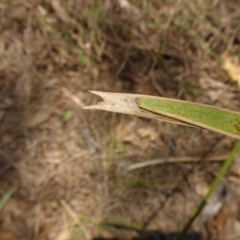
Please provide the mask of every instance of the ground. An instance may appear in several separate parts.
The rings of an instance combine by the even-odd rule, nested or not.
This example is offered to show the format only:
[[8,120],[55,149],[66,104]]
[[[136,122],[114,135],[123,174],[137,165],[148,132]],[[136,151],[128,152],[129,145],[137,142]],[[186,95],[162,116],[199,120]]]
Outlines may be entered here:
[[[145,94],[167,97],[209,104],[239,111],[240,107],[240,66],[239,61],[240,39],[238,2],[231,0],[184,0],[180,1],[162,0],[128,0],[78,0],[72,1],[46,0],[0,0],[0,195],[0,199],[9,196],[4,207],[0,205],[0,234],[2,240],[29,239],[52,239],[56,240],[75,239],[152,239],[157,234],[160,239],[173,239],[193,213],[233,146],[235,139],[203,129],[187,127],[124,115],[98,111],[83,110],[82,107],[93,104],[101,100],[87,90]],[[240,154],[238,154],[230,170],[213,197],[192,227],[187,239],[240,239],[240,203],[239,199]],[[161,158],[165,163],[134,169],[136,163],[148,161]]]

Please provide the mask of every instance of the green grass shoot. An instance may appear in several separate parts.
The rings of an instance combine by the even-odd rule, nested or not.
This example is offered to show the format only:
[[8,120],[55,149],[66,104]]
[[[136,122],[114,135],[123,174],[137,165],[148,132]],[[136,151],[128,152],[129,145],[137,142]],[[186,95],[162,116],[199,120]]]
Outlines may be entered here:
[[13,187],[9,189],[4,195],[0,201],[0,211],[2,210],[11,198],[13,194],[17,191],[17,187]]
[[192,225],[195,220],[199,215],[202,211],[204,207],[209,200],[219,184],[228,170],[232,163],[235,158],[235,157],[239,150],[240,146],[240,140],[236,142],[231,152],[219,171],[217,175],[211,185],[208,192],[207,193],[204,197],[203,199],[192,216],[184,226],[182,230],[178,235],[176,239],[177,240],[182,240],[185,235]]

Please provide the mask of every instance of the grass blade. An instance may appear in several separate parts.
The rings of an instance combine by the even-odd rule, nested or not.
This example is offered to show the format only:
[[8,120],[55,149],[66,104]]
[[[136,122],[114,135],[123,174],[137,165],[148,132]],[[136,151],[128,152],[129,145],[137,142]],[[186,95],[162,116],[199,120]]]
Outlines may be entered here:
[[17,187],[13,187],[9,189],[7,193],[3,196],[0,202],[0,211],[3,209],[12,196],[17,190]]
[[164,116],[160,114],[153,113],[150,111],[142,109],[140,109],[136,101],[138,97],[141,97],[145,95],[132,94],[118,93],[107,92],[95,91],[89,91],[103,98],[103,101],[95,105],[84,107],[84,109],[90,109],[103,110],[107,111],[120,113],[132,115],[148,118],[160,121],[170,122],[172,123],[191,126],[191,124],[185,123],[179,120]]
[[208,105],[174,99],[151,96],[136,94],[112,93],[108,92],[90,91],[93,93],[102,97],[104,101],[92,106],[84,107],[86,109],[96,109],[127,114],[173,123],[190,126],[201,127],[210,130],[233,137],[240,140],[240,113],[226,109],[216,107]]
[[221,168],[216,177],[212,183],[208,192],[205,196],[196,210],[192,216],[188,221],[182,230],[177,237],[176,240],[182,240],[183,238],[186,234],[197,217],[198,217],[205,205],[208,201],[226,173],[233,161],[240,147],[240,140],[236,142],[229,156]]
[[240,113],[226,109],[219,108],[208,105],[195,103],[191,102],[172,99],[163,98],[145,97],[141,97],[136,100],[140,108],[151,111],[155,113],[170,117],[190,124],[194,125],[217,132],[239,139],[240,139]]

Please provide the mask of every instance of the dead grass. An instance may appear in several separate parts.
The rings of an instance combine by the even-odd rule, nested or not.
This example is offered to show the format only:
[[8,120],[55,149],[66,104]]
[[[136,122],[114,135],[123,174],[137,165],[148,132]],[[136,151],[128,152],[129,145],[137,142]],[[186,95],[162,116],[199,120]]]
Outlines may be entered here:
[[[97,236],[127,238],[136,235],[136,231],[106,230],[99,224],[104,222],[119,223],[145,230],[157,230],[164,233],[178,232],[191,214],[219,168],[219,163],[204,162],[205,158],[227,154],[231,148],[234,140],[208,131],[178,126],[109,113],[84,111],[80,108],[97,100],[86,91],[89,89],[107,91],[130,92],[178,98],[239,110],[240,102],[239,88],[231,79],[231,72],[225,72],[221,64],[226,55],[230,58],[238,53],[240,38],[238,25],[239,21],[238,7],[235,1],[209,1],[205,0],[191,1],[108,1],[79,0],[73,1],[45,0],[27,1],[16,0],[0,2],[0,142],[0,196],[4,196],[11,186],[18,186],[19,190],[11,199],[1,213],[0,219],[1,239],[7,240],[14,239],[92,239]],[[238,190],[239,156],[225,181],[227,196],[218,192],[216,199],[194,226],[192,230],[212,239],[237,239],[240,235],[238,214],[239,210]],[[125,169],[133,163],[159,158],[178,157],[202,157],[201,163],[154,166],[127,173]],[[218,203],[221,211],[212,211]]]

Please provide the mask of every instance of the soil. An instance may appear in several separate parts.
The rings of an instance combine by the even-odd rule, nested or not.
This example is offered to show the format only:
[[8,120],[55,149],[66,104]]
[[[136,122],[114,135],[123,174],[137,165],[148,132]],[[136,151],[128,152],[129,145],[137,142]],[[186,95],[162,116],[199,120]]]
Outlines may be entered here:
[[[197,207],[233,146],[236,140],[204,129],[182,126],[108,112],[84,110],[83,106],[94,104],[101,99],[87,91],[93,90],[154,95],[203,103],[240,111],[240,66],[239,61],[240,38],[239,23],[240,17],[238,3],[233,0],[162,1],[92,0],[85,1],[35,0],[1,0],[0,6],[0,199],[8,196],[15,186],[16,192],[10,195],[4,207],[0,206],[0,235],[2,240],[29,239],[33,240],[102,239],[174,239]],[[229,172],[184,239],[240,239],[240,190],[240,154],[238,154]],[[129,170],[133,164],[163,158],[166,163]],[[169,158],[174,158],[180,162],[168,163]],[[184,158],[191,160],[185,163]]]

